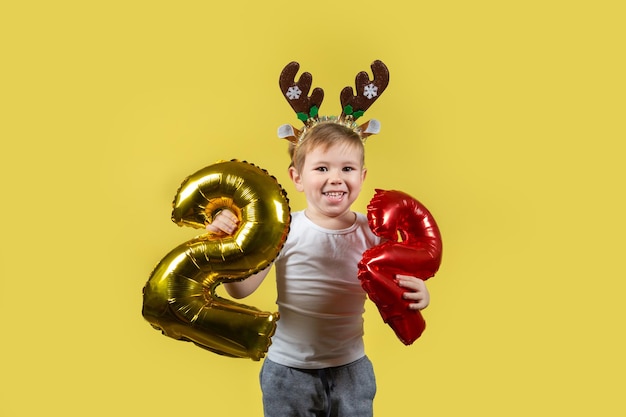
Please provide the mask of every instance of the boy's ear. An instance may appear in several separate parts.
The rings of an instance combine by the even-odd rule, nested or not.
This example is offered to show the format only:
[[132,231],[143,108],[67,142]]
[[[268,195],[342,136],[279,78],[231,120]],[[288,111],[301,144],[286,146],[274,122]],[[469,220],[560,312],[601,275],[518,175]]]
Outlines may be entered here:
[[302,192],[303,190],[302,181],[301,176],[295,167],[291,166],[288,172],[291,179],[297,191]]

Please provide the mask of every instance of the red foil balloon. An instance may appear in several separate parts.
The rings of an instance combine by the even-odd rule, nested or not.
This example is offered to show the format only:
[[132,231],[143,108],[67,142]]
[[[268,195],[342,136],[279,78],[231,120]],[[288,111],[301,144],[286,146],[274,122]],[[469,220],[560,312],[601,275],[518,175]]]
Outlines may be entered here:
[[396,283],[396,274],[407,275],[426,280],[434,275],[440,266],[442,254],[442,243],[439,229],[431,213],[417,200],[403,192],[377,189],[368,206],[368,219],[371,230],[377,235],[385,239],[383,243],[365,251],[359,265],[358,277],[369,297],[376,305],[383,319],[394,331],[399,339],[406,345],[410,345],[420,337],[425,328],[425,321],[420,311],[408,309],[411,301],[403,299],[403,294],[408,291]]

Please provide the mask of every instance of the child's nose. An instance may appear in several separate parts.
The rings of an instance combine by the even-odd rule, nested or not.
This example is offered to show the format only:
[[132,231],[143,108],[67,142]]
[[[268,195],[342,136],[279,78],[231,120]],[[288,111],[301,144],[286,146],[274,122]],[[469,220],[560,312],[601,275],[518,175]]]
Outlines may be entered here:
[[339,184],[343,182],[343,180],[341,172],[333,172],[333,173],[330,180],[331,180],[331,183],[335,184]]

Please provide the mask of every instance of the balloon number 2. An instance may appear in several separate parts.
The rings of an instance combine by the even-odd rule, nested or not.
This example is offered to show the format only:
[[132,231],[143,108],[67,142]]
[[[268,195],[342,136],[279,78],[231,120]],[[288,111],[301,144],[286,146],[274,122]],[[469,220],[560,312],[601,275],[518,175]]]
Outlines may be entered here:
[[368,219],[370,227],[375,234],[385,239],[383,243],[365,251],[359,265],[358,277],[369,297],[376,305],[385,323],[389,325],[404,344],[409,345],[420,337],[425,328],[425,322],[419,310],[409,310],[409,301],[401,299],[405,289],[396,284],[395,279],[398,274],[413,276],[425,280],[433,276],[440,266],[442,254],[442,244],[440,232],[434,219],[428,210],[418,201],[409,195],[399,191],[377,190],[368,207]]
[[172,338],[191,342],[210,351],[232,357],[245,357],[257,360],[265,356],[275,330],[279,314],[267,312],[220,297],[214,292],[221,283],[241,281],[269,266],[281,250],[289,230],[290,210],[286,193],[277,181],[264,170],[246,162],[233,160],[220,162],[202,169],[186,178],[179,188],[173,203],[172,220],[179,225],[203,229],[221,209],[229,209],[240,218],[239,227],[231,236],[203,234],[180,245],[171,251],[158,263],[144,287],[142,315],[155,329]]

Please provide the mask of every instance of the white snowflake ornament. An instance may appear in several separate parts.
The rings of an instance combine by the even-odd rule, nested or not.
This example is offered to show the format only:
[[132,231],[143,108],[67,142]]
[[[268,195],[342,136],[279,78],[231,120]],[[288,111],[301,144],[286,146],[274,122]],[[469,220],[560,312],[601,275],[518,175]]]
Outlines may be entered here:
[[377,96],[378,87],[376,86],[372,83],[370,83],[364,87],[364,91],[363,93],[366,98],[371,99]]
[[291,100],[298,99],[302,93],[298,86],[291,86],[293,87],[289,87],[289,88],[286,93],[285,92],[287,98]]

